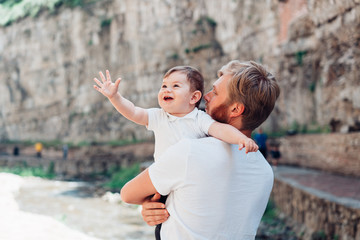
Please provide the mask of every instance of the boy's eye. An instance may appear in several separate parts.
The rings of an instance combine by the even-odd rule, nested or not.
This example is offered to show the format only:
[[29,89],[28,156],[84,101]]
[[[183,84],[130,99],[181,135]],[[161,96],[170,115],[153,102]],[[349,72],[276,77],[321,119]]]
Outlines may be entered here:
[[177,84],[175,84],[174,87],[179,87],[179,85]]
[[166,85],[162,85],[162,88],[166,88],[167,86]]

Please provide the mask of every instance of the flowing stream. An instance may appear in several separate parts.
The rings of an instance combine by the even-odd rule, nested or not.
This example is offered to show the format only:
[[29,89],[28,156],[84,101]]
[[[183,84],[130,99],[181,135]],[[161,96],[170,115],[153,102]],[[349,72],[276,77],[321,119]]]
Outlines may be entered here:
[[108,200],[94,195],[92,184],[81,182],[76,182],[54,181],[37,178],[25,178],[16,197],[16,201],[21,211],[26,212],[49,216],[61,222],[72,229],[83,233],[94,238],[106,240],[128,240],[132,239],[143,240],[154,239],[153,228],[147,225],[142,220],[138,207],[125,204],[115,203],[117,199],[111,201],[114,195],[108,195]]

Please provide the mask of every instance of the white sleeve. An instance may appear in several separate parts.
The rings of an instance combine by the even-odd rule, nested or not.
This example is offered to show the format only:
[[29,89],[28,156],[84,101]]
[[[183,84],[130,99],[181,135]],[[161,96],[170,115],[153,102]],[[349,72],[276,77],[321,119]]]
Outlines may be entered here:
[[157,129],[160,122],[161,110],[162,109],[156,108],[149,108],[151,109],[147,109],[148,115],[148,122],[147,129],[153,131]]
[[198,122],[200,130],[207,135],[210,127],[215,121],[215,120],[211,118],[211,116],[204,112],[200,110],[198,112]]
[[188,157],[190,149],[190,139],[183,139],[174,145],[170,147],[163,153],[159,159],[149,167],[149,175],[153,185],[158,192],[162,195],[168,195],[172,191],[176,190],[184,184],[186,176],[187,168]]

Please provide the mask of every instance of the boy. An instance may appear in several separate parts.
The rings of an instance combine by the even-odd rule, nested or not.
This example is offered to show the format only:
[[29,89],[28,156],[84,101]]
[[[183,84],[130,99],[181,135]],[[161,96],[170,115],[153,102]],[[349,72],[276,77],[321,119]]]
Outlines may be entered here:
[[93,80],[98,84],[93,87],[108,98],[115,108],[126,118],[138,124],[146,126],[150,130],[154,130],[155,140],[155,144],[154,161],[168,148],[183,138],[201,138],[210,135],[231,144],[239,144],[239,151],[245,146],[246,152],[257,151],[258,147],[252,139],[247,137],[235,128],[229,125],[214,121],[211,117],[204,112],[197,109],[200,103],[203,92],[203,78],[200,72],[195,68],[188,66],[179,66],[171,69],[165,74],[161,88],[158,94],[158,102],[161,108],[144,109],[136,106],[131,102],[121,96],[118,92],[118,88],[121,78],[117,79],[113,84],[108,69],[106,72],[106,78],[100,71],[101,82],[96,78]]

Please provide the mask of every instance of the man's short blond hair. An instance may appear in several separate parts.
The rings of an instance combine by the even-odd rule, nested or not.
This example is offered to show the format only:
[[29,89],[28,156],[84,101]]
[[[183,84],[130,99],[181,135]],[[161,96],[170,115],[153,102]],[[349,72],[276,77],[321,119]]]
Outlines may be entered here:
[[229,104],[237,102],[242,103],[245,109],[242,115],[242,130],[254,130],[266,120],[272,111],[275,105],[275,103],[280,93],[280,89],[274,76],[261,65],[253,61],[245,62],[241,62],[237,60],[233,60],[221,68],[218,73],[219,76],[229,74],[233,76],[228,83],[228,99]]

